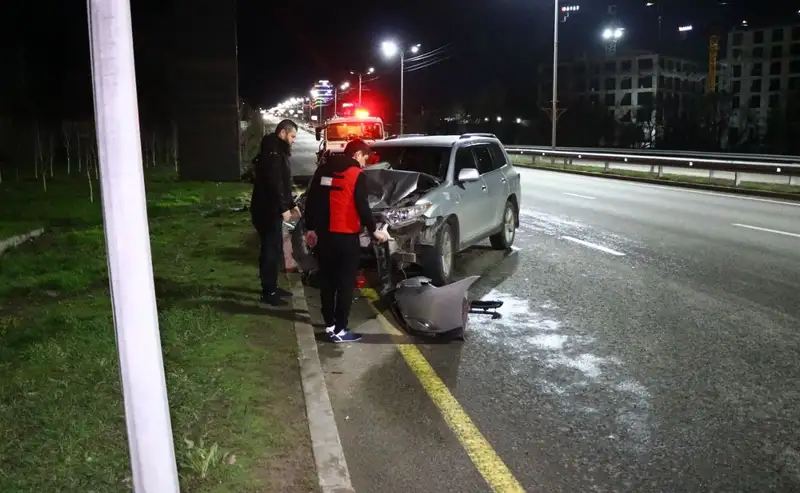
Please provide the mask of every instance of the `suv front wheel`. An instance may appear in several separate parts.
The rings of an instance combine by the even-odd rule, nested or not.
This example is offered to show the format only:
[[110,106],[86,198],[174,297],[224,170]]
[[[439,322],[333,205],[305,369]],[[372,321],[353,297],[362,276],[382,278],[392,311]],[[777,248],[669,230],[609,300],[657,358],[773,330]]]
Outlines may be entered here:
[[456,253],[456,246],[455,229],[450,221],[446,221],[440,228],[436,236],[436,240],[434,246],[430,247],[425,247],[421,252],[420,264],[422,268],[422,274],[430,279],[435,286],[443,286],[447,284],[451,281],[453,273]]
[[506,250],[510,249],[514,242],[516,230],[516,209],[513,203],[509,200],[507,201],[504,209],[502,222],[500,232],[490,237],[491,246],[495,249],[500,250]]

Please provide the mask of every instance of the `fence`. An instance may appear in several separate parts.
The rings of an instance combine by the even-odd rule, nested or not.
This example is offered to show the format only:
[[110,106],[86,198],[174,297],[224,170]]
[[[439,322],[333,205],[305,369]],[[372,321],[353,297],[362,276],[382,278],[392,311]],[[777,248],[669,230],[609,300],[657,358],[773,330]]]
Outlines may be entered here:
[[708,170],[709,178],[713,178],[716,171],[732,173],[735,186],[741,185],[743,175],[747,174],[781,176],[787,177],[785,183],[792,185],[800,185],[800,156],[759,155],[741,154],[703,153],[688,151],[668,151],[629,149],[630,150],[586,148],[555,148],[532,146],[513,145],[505,147],[508,153],[514,155],[531,156],[532,162],[549,160],[552,165],[562,161],[565,167],[572,165],[602,166],[604,172],[609,172],[612,167],[649,167],[651,172],[661,177],[671,168],[682,170]]

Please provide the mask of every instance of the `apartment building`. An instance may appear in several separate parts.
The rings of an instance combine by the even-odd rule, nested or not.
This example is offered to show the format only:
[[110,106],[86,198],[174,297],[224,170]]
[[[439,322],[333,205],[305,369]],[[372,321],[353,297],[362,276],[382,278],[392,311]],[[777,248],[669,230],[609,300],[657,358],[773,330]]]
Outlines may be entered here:
[[731,94],[732,113],[731,127],[740,127],[754,125],[762,132],[766,129],[766,123],[771,111],[784,111],[790,94],[800,92],[800,25],[786,25],[760,28],[738,28],[728,33],[726,52],[721,64],[717,87]]
[[[568,108],[571,103],[579,99],[587,100],[593,104],[606,107],[620,120],[643,121],[657,121],[657,108],[669,108],[671,112],[683,112],[695,105],[706,90],[707,67],[698,62],[660,55],[652,52],[631,52],[609,56],[593,58],[584,57],[559,64],[558,72],[558,98],[560,106]],[[546,107],[552,101],[552,66],[541,65],[539,69],[538,99],[540,106]]]

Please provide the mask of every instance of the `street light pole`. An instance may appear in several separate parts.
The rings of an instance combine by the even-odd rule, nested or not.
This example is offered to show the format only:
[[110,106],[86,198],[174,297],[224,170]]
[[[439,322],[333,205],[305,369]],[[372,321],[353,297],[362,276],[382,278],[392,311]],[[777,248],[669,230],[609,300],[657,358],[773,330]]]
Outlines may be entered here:
[[385,56],[392,57],[396,54],[399,54],[400,62],[400,117],[399,134],[402,135],[404,127],[404,75],[405,53],[407,50],[414,54],[418,52],[421,46],[419,43],[408,48],[391,41],[386,41],[381,44]]
[[337,105],[338,107],[337,100],[338,88],[336,87],[334,87],[334,106],[333,117],[336,117],[337,115]]
[[130,459],[133,492],[141,493],[179,493],[179,484],[164,369],[155,293],[143,171],[131,20],[130,0],[89,0],[87,4],[90,58],[101,187],[101,194],[111,302],[119,360],[119,368]]
[[404,56],[405,58],[404,50],[400,50],[400,116],[399,135],[403,135],[404,119]]
[[558,42],[559,20],[559,15],[558,0],[554,0],[554,23],[553,46],[553,61],[552,84],[551,130],[551,147],[555,150],[556,146],[557,128],[557,100],[558,92],[557,90],[558,76],[557,72],[558,68]]
[[363,74],[359,72],[358,77],[358,101],[360,107],[362,104],[362,78]]

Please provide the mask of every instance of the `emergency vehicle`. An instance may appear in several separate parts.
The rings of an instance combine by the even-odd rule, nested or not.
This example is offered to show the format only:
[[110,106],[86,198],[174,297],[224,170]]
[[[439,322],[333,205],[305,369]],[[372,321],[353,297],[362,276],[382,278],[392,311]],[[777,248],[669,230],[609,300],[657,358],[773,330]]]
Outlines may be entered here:
[[364,109],[355,109],[353,116],[331,118],[322,126],[316,128],[316,140],[320,142],[319,156],[329,153],[335,154],[343,152],[346,145],[350,140],[360,139],[371,145],[376,141],[385,140],[386,136],[383,122],[381,118],[372,116]]

